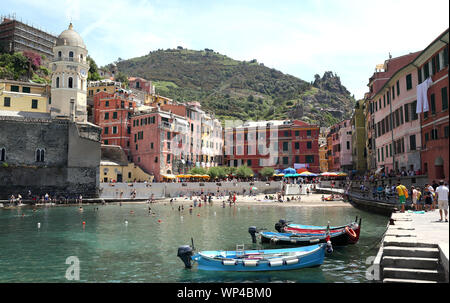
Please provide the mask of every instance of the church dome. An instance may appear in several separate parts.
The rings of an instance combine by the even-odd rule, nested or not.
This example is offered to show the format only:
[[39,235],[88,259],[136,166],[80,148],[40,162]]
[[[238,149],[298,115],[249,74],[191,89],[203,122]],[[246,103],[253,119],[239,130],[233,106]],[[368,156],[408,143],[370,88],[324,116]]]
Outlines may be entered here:
[[56,42],[56,46],[64,46],[64,45],[68,46],[72,46],[76,47],[77,46],[86,49],[86,47],[81,37],[77,32],[73,30],[73,26],[71,22],[68,28],[68,29],[63,31],[58,37]]

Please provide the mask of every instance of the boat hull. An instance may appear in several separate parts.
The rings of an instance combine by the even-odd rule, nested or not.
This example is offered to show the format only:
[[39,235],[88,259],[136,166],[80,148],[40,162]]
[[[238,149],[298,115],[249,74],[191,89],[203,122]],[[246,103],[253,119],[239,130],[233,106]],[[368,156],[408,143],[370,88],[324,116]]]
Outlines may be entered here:
[[[327,243],[327,236],[326,232],[314,231],[304,231],[299,230],[285,233],[269,232],[260,232],[261,239],[261,243],[266,244],[280,245],[305,246],[320,243]],[[360,226],[355,227],[353,231],[344,229],[330,231],[330,240],[333,246],[344,246],[350,244],[355,244],[359,241]]]
[[[289,256],[277,258],[258,259],[254,257],[244,258],[231,257],[229,258],[212,258],[207,256],[220,252],[212,251],[201,252],[193,256],[192,255],[192,260],[198,264],[197,267],[199,270],[218,271],[243,271],[247,272],[252,271],[269,271],[294,270],[303,268],[320,266],[324,260],[326,245],[322,244],[303,247],[303,251],[298,248],[284,249],[279,249],[252,251],[245,251],[245,253],[250,254],[260,252],[264,253],[289,252],[300,252],[303,254],[296,256]],[[232,256],[232,252],[228,252]]]

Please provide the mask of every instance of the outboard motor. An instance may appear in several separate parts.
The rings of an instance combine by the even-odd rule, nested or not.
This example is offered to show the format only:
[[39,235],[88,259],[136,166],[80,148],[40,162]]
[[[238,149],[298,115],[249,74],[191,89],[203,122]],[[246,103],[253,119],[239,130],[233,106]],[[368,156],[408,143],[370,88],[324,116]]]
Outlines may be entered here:
[[178,252],[177,255],[184,263],[186,268],[190,268],[192,267],[191,262],[191,257],[193,254],[193,249],[188,245],[183,245],[178,248]]
[[283,232],[283,228],[287,225],[287,221],[283,219],[281,219],[275,224],[275,228],[279,233]]
[[252,238],[252,242],[254,243],[258,242],[256,240],[256,236],[257,228],[254,226],[250,226],[248,230],[248,231],[250,234]]
[[283,227],[281,223],[277,222],[276,224],[275,222],[275,230],[277,230],[280,234],[282,231],[282,227]]

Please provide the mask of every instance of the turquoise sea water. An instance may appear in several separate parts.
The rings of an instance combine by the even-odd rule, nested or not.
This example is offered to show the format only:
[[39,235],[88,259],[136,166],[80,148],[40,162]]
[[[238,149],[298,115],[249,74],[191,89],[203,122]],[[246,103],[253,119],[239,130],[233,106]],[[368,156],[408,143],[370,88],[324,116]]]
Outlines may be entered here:
[[[388,218],[358,210],[352,207],[285,207],[240,205],[223,208],[218,201],[212,206],[196,207],[190,215],[186,203],[184,211],[178,212],[178,203],[174,202],[172,207],[168,202],[149,205],[157,215],[148,215],[148,204],[98,205],[84,205],[84,211],[80,213],[76,206],[38,208],[36,213],[29,207],[12,210],[0,209],[0,282],[70,282],[64,277],[69,266],[65,260],[71,256],[76,256],[80,262],[80,282],[369,282],[366,278],[367,258],[377,254],[377,246],[386,227]],[[179,246],[191,243],[192,236],[196,250],[234,250],[237,244],[245,244],[245,249],[260,248],[261,243],[253,244],[247,228],[252,225],[273,231],[275,223],[281,218],[308,225],[326,225],[328,220],[333,225],[341,225],[354,220],[356,216],[363,217],[360,239],[357,244],[344,247],[335,247],[333,254],[327,257],[321,267],[287,271],[244,273],[208,272],[194,269],[188,270],[176,255]]]

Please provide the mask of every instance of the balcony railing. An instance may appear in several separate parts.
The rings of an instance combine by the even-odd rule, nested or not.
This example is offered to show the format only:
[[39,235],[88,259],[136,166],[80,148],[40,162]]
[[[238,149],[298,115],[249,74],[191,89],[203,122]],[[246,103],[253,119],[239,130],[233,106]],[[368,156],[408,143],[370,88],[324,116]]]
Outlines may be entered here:
[[72,62],[83,63],[87,64],[88,63],[84,60],[79,59],[81,58],[75,57],[59,57],[57,56],[52,59],[52,62],[61,61]]

